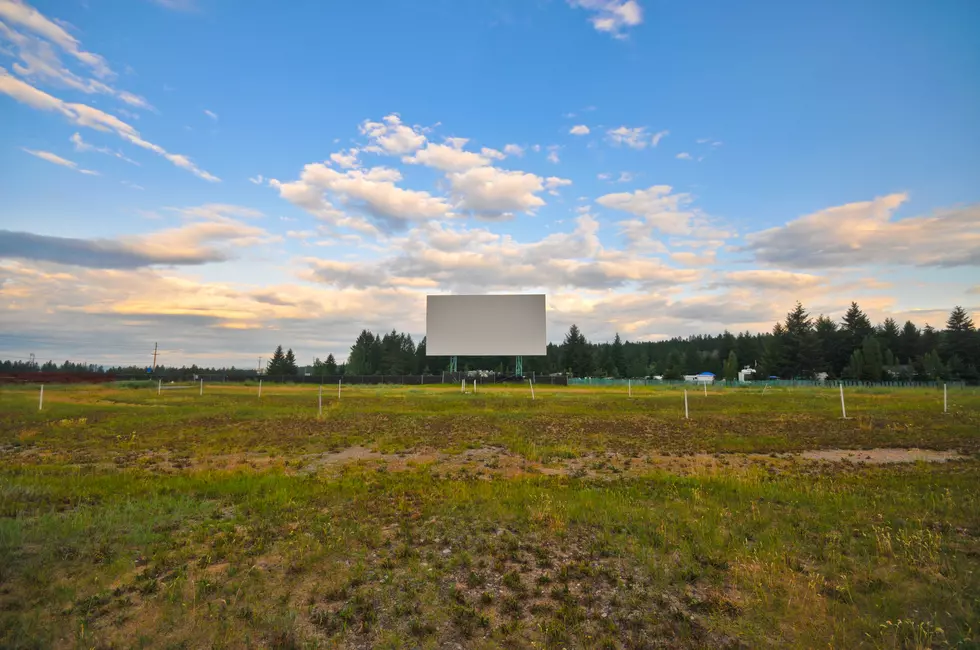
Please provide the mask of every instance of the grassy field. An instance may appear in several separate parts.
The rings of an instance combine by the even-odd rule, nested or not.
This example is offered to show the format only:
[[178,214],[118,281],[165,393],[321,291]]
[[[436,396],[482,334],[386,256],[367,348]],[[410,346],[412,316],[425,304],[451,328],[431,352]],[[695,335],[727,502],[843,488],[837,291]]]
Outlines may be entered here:
[[[837,389],[716,388],[690,391],[687,421],[681,389],[579,388],[537,386],[534,402],[527,387],[485,387],[464,396],[457,387],[364,387],[326,388],[319,417],[316,386],[254,386],[209,385],[157,394],[156,387],[45,387],[44,410],[38,411],[38,387],[0,387],[0,647],[477,647],[685,648],[690,647],[980,647],[980,394],[973,388],[950,391],[950,414],[943,414],[941,390],[848,390],[848,420],[841,420]],[[906,447],[947,462],[878,463],[904,459]],[[807,459],[817,449],[840,461]]]

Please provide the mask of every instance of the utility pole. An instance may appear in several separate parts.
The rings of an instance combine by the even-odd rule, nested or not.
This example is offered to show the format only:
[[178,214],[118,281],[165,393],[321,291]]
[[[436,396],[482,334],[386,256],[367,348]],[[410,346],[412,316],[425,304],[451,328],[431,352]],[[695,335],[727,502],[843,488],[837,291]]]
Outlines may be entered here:
[[262,356],[258,357],[257,374],[261,374],[262,364]]
[[153,362],[152,367],[153,371],[155,371],[158,349],[158,345],[155,341],[153,355]]

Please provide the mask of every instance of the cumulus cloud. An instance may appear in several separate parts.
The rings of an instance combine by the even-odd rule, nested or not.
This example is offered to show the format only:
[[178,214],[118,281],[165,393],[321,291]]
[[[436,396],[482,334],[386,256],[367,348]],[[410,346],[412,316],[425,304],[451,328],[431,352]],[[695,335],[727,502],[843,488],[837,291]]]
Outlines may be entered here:
[[[629,249],[642,250],[653,252],[667,252],[663,240],[667,238],[677,245],[714,249],[720,247],[733,234],[715,226],[710,218],[692,206],[693,197],[686,193],[675,193],[669,185],[655,185],[643,190],[607,194],[599,197],[595,202],[605,207],[629,213],[639,218],[617,221]],[[713,252],[709,251],[698,257],[691,257],[689,261],[700,263]]]
[[429,141],[424,148],[418,151],[412,156],[403,157],[403,162],[411,164],[421,164],[448,172],[461,172],[470,169],[490,164],[490,158],[485,155],[463,150],[467,140],[462,138],[447,139],[447,144],[436,144]]
[[99,131],[112,133],[136,146],[152,151],[162,156],[175,165],[188,171],[205,180],[216,182],[220,179],[197,167],[187,156],[170,153],[160,146],[143,139],[136,129],[114,116],[84,104],[65,102],[26,83],[10,75],[4,68],[0,67],[0,92],[36,109],[59,113],[74,124]]
[[28,149],[23,147],[22,150],[36,157],[51,163],[69,168],[85,175],[100,175],[97,171],[79,168],[77,164],[73,161],[68,160],[51,152]]
[[298,180],[286,183],[272,178],[269,183],[279,191],[281,197],[306,210],[328,223],[339,226],[357,226],[337,204],[366,218],[369,226],[373,225],[389,231],[403,228],[408,222],[447,217],[451,208],[444,199],[432,196],[428,192],[404,189],[395,184],[403,178],[398,170],[382,167],[337,171],[321,163],[313,163],[305,166]]
[[519,171],[510,171],[488,166],[473,168],[463,172],[451,173],[448,177],[456,209],[489,219],[511,217],[514,213],[531,211],[546,204],[537,194],[545,189],[544,180],[535,174]]
[[539,241],[521,243],[483,229],[450,228],[440,223],[426,224],[398,242],[394,254],[376,260],[354,262],[308,259],[310,279],[340,288],[395,287],[437,287],[442,290],[461,291],[478,291],[579,288],[594,290],[606,290],[629,286],[646,287],[673,285],[695,281],[701,276],[697,270],[671,268],[660,260],[630,255],[620,251],[606,251],[598,239],[599,223],[589,214],[577,217],[575,231],[548,235]]
[[755,270],[732,271],[723,273],[714,286],[734,286],[787,291],[799,291],[805,289],[810,289],[827,283],[826,279],[821,276],[811,274],[792,272],[774,269],[759,269]]
[[330,155],[330,159],[332,162],[345,169],[351,169],[359,166],[358,156],[359,150],[356,148],[351,148],[346,151],[335,152]]
[[547,177],[545,181],[544,185],[550,194],[557,196],[559,194],[558,190],[560,187],[569,186],[572,184],[572,180],[555,177]]
[[567,0],[571,6],[585,9],[592,13],[590,20],[594,28],[598,31],[611,34],[616,38],[625,38],[627,29],[641,24],[643,20],[643,13],[641,7],[636,0]]
[[621,146],[626,146],[636,149],[645,149],[648,145],[648,135],[646,131],[646,127],[633,127],[621,126],[607,131],[607,137],[614,145]]
[[896,193],[873,199],[829,208],[798,218],[782,226],[747,235],[742,250],[751,252],[762,262],[796,268],[822,268],[879,264],[939,267],[980,266],[980,204],[939,211],[929,216],[920,216],[897,220],[893,218],[896,209],[908,200],[907,193]]
[[523,157],[525,148],[516,144],[507,144],[504,148],[504,154],[519,157]]
[[585,125],[575,125],[570,129],[569,133],[573,135],[589,135],[590,131],[589,127]]
[[403,124],[400,117],[395,113],[384,117],[381,122],[365,121],[360,125],[360,132],[369,138],[372,144],[365,148],[366,151],[396,155],[404,155],[420,149],[426,143],[426,138],[418,127],[410,127]]
[[693,158],[691,154],[687,152],[681,152],[674,156],[678,159],[683,160],[689,160],[687,161],[693,160]]

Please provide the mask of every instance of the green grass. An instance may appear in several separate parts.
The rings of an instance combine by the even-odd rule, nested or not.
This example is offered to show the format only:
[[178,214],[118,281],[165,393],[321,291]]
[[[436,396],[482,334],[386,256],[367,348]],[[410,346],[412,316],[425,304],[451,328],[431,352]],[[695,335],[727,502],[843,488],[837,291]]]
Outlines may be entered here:
[[[710,389],[708,396],[690,391],[691,420],[684,420],[680,389],[598,389],[537,387],[534,402],[525,388],[480,387],[477,396],[446,387],[345,387],[341,400],[325,387],[323,416],[317,418],[317,386],[257,387],[206,385],[203,398],[195,391],[121,387],[46,387],[44,411],[37,411],[37,389],[0,387],[0,647],[440,647],[457,644],[476,647],[974,647],[980,640],[980,397],[972,388],[950,393],[951,414],[943,416],[941,392],[920,390],[855,390],[847,393],[849,421],[839,419],[839,394],[829,389]],[[783,453],[813,449],[911,447],[960,451],[962,461],[883,466],[806,462]],[[336,456],[356,446],[375,452]]]

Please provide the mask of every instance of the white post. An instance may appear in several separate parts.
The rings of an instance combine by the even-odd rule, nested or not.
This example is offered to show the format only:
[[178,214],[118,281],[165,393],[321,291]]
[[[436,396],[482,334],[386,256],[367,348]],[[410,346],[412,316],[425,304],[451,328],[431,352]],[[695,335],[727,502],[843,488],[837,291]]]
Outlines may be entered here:
[[764,396],[766,391],[768,388],[768,382],[764,387],[763,396]]
[[536,400],[535,399],[534,389],[534,385],[533,381],[529,378],[529,384],[531,389],[532,401]]
[[476,394],[477,390],[477,379],[474,379],[472,383],[473,385],[473,393]]
[[204,378],[200,379],[200,395],[203,396],[203,379]]
[[322,384],[319,386],[318,403],[318,417],[322,416],[322,391],[323,389]]
[[162,389],[162,379],[159,379],[158,382],[158,396],[161,395]]
[[685,388],[684,393],[684,397],[685,415],[685,419],[689,419],[688,398],[687,390]]
[[39,411],[43,409],[44,387],[43,383],[40,387],[39,407]]
[[341,397],[342,381],[342,377],[338,382],[338,399],[339,401]]
[[[944,382],[944,411],[943,409],[944,414],[948,413],[947,390],[947,386]],[[43,392],[43,385],[42,387],[42,394]]]
[[705,381],[703,382],[704,392],[704,396],[707,397],[707,381]]
[[839,384],[840,392],[841,403],[842,413],[842,419],[847,419],[846,412],[844,397],[843,387],[842,383]]
[[467,380],[463,379],[461,381],[461,393],[465,393],[465,387],[466,381]]
[[631,399],[632,394],[631,389],[631,379],[628,379],[628,394]]
[[259,380],[258,389],[258,397],[261,398],[262,388],[262,379]]

